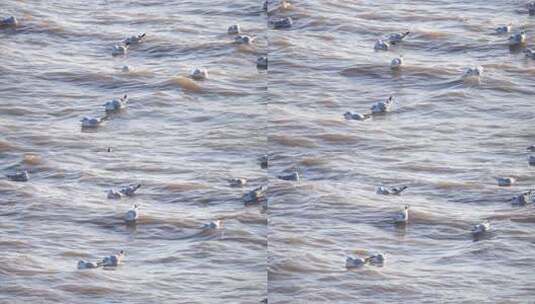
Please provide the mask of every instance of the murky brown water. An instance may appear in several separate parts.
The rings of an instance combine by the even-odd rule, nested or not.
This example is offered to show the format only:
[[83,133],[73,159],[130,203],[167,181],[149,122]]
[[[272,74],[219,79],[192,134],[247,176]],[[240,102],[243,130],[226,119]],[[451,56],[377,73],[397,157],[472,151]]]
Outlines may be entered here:
[[[0,303],[257,303],[268,296],[270,303],[526,303],[534,299],[535,206],[514,207],[506,200],[533,186],[535,166],[528,166],[526,147],[535,143],[533,94],[535,75],[535,62],[516,49],[507,48],[507,35],[494,35],[494,27],[512,22],[514,31],[522,28],[535,33],[535,17],[529,17],[523,1],[502,1],[294,1],[285,9],[270,1],[269,16],[263,13],[261,1],[5,1],[0,2],[0,16],[18,16],[20,27],[0,30],[0,168],[3,174],[27,168],[31,180],[23,184],[0,178]],[[129,95],[129,108],[115,115],[94,132],[81,132],[80,118],[102,114],[104,101]],[[346,121],[342,115],[347,111],[366,112],[373,103],[391,95],[397,100],[392,113],[365,121]],[[123,249],[127,252],[124,264],[112,270],[76,270],[79,259],[95,260]],[[385,266],[346,270],[345,257],[372,253],[387,253]],[[269,212],[260,205],[243,206],[242,194],[269,181]],[[412,32],[405,41],[386,52],[374,52],[375,39],[401,30]],[[147,32],[144,43],[130,48],[126,56],[111,57],[111,47],[128,36]],[[138,182],[144,184],[135,197],[107,200],[105,191]],[[237,22],[246,34],[258,37],[251,46],[236,46],[226,28]],[[382,196],[374,193],[378,185],[408,185],[402,196]],[[469,230],[484,219],[490,219],[492,232],[475,242]],[[410,204],[410,220],[406,226],[394,226],[389,219],[405,205]],[[267,30],[266,21],[291,16],[295,22],[291,29]],[[135,226],[124,225],[123,215],[134,204],[141,205],[141,216]],[[461,79],[465,67],[481,65],[485,71],[479,82]],[[187,77],[193,67],[206,67],[210,74],[206,81],[193,81]],[[278,180],[277,175],[299,167],[302,179],[298,182]],[[204,233],[199,226],[216,219],[224,220],[224,229]],[[495,177],[512,175],[519,181],[511,187],[498,187]],[[403,54],[406,63],[398,73],[390,71],[390,59]],[[228,187],[228,177],[249,177],[249,183],[243,188]],[[256,69],[256,57],[269,53],[269,73]],[[272,156],[269,170],[261,170],[257,159],[266,152]]]

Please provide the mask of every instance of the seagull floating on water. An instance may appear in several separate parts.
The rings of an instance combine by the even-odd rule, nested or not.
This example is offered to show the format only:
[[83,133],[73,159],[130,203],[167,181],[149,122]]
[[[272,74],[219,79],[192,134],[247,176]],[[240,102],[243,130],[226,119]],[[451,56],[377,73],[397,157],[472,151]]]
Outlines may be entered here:
[[102,118],[86,116],[87,117],[83,117],[83,118],[81,121],[82,128],[97,128],[103,123],[104,119],[105,118]]
[[107,193],[107,198],[110,199],[120,199],[122,196],[122,194],[118,191],[113,190],[109,190]]
[[222,225],[222,221],[220,220],[216,220],[209,223],[205,224],[201,227],[203,230],[214,230],[221,229]]
[[289,174],[283,175],[279,175],[278,178],[282,180],[291,181],[298,181],[300,180],[300,176],[297,170],[295,170],[295,171]]
[[190,77],[195,80],[203,80],[207,78],[208,77],[208,73],[207,69],[203,68],[196,68],[192,70],[190,74]]
[[232,35],[236,34],[240,34],[241,31],[240,26],[239,24],[235,24],[230,26],[229,25],[227,32]]
[[246,35],[239,35],[234,38],[234,43],[237,44],[246,44],[248,45],[252,43],[255,39],[255,37],[253,37]]
[[127,46],[134,45],[136,45],[142,42],[144,39],[146,35],[146,33],[143,33],[136,36],[133,36],[129,37],[124,40],[124,44]]
[[472,230],[472,233],[475,235],[479,235],[489,231],[490,229],[490,224],[488,220],[485,220],[485,221],[481,223],[474,226]]
[[109,256],[103,258],[102,263],[101,261],[102,266],[107,267],[115,267],[122,263],[123,257],[124,259],[125,254],[124,250],[121,250],[117,255],[113,255]]
[[393,103],[393,96],[391,96],[384,102],[378,102],[372,105],[371,110],[372,114],[380,114],[384,113],[389,112]]
[[112,56],[118,56],[125,55],[127,53],[128,45],[114,45],[112,49]]
[[526,43],[527,37],[526,32],[524,31],[519,32],[521,33],[517,33],[509,37],[508,42],[509,45],[511,46],[515,46],[520,45]]
[[533,49],[527,48],[529,49],[526,49],[522,52],[524,53],[526,57],[533,59],[535,59],[535,51]]
[[390,48],[389,43],[380,39],[378,40],[377,40],[374,46],[374,49],[377,50],[382,50],[386,51]]
[[383,253],[379,253],[375,254],[366,258],[366,262],[375,265],[382,265],[385,263],[386,259],[386,255]]
[[267,191],[267,186],[261,186],[245,194],[242,198],[246,205],[256,203],[264,199]]
[[358,257],[347,257],[346,260],[346,268],[350,269],[353,268],[359,268],[365,265],[367,262],[364,258]]
[[389,43],[393,45],[402,42],[410,33],[408,30],[407,32],[399,33],[395,33],[391,34],[387,37],[387,41],[389,41]]
[[29,176],[28,171],[24,170],[24,171],[7,174],[6,175],[7,178],[12,181],[21,182],[25,182],[29,180]]
[[495,29],[496,33],[499,34],[503,34],[511,32],[512,28],[512,23],[507,24],[509,25],[500,26]]
[[402,57],[400,54],[400,57],[392,59],[391,63],[390,65],[391,69],[397,69],[401,68],[401,67],[404,63],[403,55]]
[[132,208],[133,209],[128,210],[126,213],[124,218],[125,222],[130,223],[135,223],[136,221],[139,217],[139,208],[137,204],[134,204]]
[[268,67],[268,57],[266,56],[260,56],[262,57],[258,57],[256,62],[257,66],[257,68],[262,69],[267,69]]
[[408,214],[409,208],[409,207],[407,204],[402,211],[394,217],[394,223],[399,224],[407,223],[409,218],[409,212]]
[[510,186],[516,182],[516,179],[512,177],[500,177],[496,179],[498,180],[497,181],[499,186]]
[[131,185],[121,188],[119,191],[120,193],[126,196],[133,196],[138,189],[143,185],[140,184],[133,184],[135,185]]
[[376,193],[378,194],[387,195],[398,195],[406,189],[409,187],[405,186],[388,188],[387,188],[383,186],[379,186],[377,189]]
[[0,27],[15,27],[18,25],[18,21],[15,16],[10,16],[5,18],[1,20],[0,21]]
[[291,17],[287,17],[278,20],[272,21],[273,26],[276,30],[277,29],[291,28],[293,24],[293,20]]
[[240,187],[244,186],[247,182],[247,179],[245,178],[232,178],[234,179],[230,179],[229,182],[231,187]]
[[113,99],[110,101],[106,102],[103,106],[105,107],[105,111],[108,112],[116,112],[122,109],[126,108],[127,104],[127,95],[125,94],[124,96],[118,99]]
[[477,78],[482,76],[484,70],[482,66],[475,66],[477,67],[473,67],[467,68],[467,69],[463,75],[463,78],[477,77]]
[[94,269],[99,267],[103,264],[100,263],[84,261],[85,260],[80,260],[77,265],[77,268],[80,269]]
[[535,191],[531,190],[530,190],[514,197],[509,201],[511,201],[513,205],[522,206],[523,206],[534,201],[535,197]]
[[364,114],[360,113],[356,113],[348,111],[349,112],[344,113],[344,118],[347,120],[356,120],[363,121],[368,119],[371,118],[371,114],[368,113]]

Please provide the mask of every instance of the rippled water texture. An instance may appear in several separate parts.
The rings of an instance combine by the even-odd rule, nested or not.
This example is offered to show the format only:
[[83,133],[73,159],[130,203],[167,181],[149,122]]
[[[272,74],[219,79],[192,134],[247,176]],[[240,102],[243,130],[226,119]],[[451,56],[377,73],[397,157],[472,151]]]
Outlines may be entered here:
[[[269,262],[269,295],[271,303],[526,303],[534,299],[535,207],[512,207],[509,198],[534,186],[534,167],[528,167],[526,147],[535,143],[535,114],[533,102],[535,63],[519,51],[507,47],[507,36],[493,34],[497,26],[512,22],[514,31],[524,27],[528,33],[528,46],[533,45],[531,36],[535,31],[535,17],[528,17],[524,1],[441,1],[295,1],[293,9],[279,15],[293,16],[295,23],[292,30],[269,31],[270,58],[269,91],[269,144],[274,160],[270,169]],[[397,99],[392,113],[363,122],[343,120],[345,111],[367,112],[372,103],[386,99],[390,94]],[[388,258],[383,268],[370,266],[350,271],[345,268],[345,256],[364,256],[376,252],[384,252]],[[374,52],[374,42],[388,33],[411,31],[406,41],[385,52]],[[493,229],[486,239],[475,242],[470,233],[472,225],[489,218]],[[377,195],[374,190],[381,185],[408,185],[408,190],[399,197]],[[485,69],[480,83],[460,79],[464,68],[481,64]],[[303,172],[300,183],[279,181],[274,177],[282,171],[297,166]],[[404,227],[394,226],[390,219],[406,204],[410,204],[409,224]],[[512,188],[497,187],[497,176],[513,176],[519,180]],[[406,64],[399,73],[390,71],[390,60],[402,54]]]
[[[0,179],[0,303],[256,303],[266,297],[267,219],[260,206],[245,207],[240,197],[249,189],[265,183],[266,171],[260,168],[257,158],[266,152],[266,73],[256,69],[256,57],[266,52],[266,17],[258,1],[19,1],[3,0],[0,4],[0,14],[17,16],[21,25],[17,29],[0,29],[0,169],[3,174],[22,169],[30,170],[30,181],[23,184]],[[129,105],[126,110],[114,115],[94,132],[81,132],[80,119],[84,116],[103,115],[103,103],[128,93]],[[76,270],[79,259],[94,260],[121,250],[126,250],[125,262],[114,270]],[[147,33],[145,42],[129,49],[126,56],[111,57],[112,46],[141,31]],[[227,27],[238,21],[245,32],[258,37],[253,45],[240,47],[232,44],[233,37],[227,34]],[[105,191],[136,182],[143,184],[135,197],[108,201]],[[124,225],[123,215],[134,204],[140,204],[141,216],[135,227]],[[209,69],[209,80],[193,81],[187,78],[191,69],[198,66]],[[198,227],[215,219],[224,220],[224,230],[205,233]],[[243,188],[229,188],[227,177],[249,177],[249,184]],[[122,72],[123,65],[129,66],[129,72]]]
[[[535,113],[533,104],[535,61],[525,57],[521,48],[508,48],[507,36],[494,34],[495,27],[513,22],[513,31],[527,30],[529,47],[535,30],[535,17],[528,17],[525,1],[340,1],[292,1],[286,8],[271,0],[268,15],[261,12],[261,1],[1,1],[0,14],[18,16],[20,27],[0,30],[0,173],[29,169],[30,181],[23,184],[0,179],[0,303],[256,303],[269,296],[269,303],[526,303],[535,299],[535,217],[533,204],[524,207],[512,206],[508,199],[535,185],[534,166],[528,166],[526,146],[535,144]],[[104,102],[128,93],[130,102],[127,109],[113,116],[94,132],[80,132],[81,117],[102,114]],[[76,270],[79,259],[94,260],[122,249],[127,252],[124,264],[112,270]],[[371,104],[392,96],[396,100],[392,112],[366,121],[344,120],[344,111],[368,112]],[[349,271],[345,267],[346,256],[364,256],[383,251],[388,259],[382,267],[370,265]],[[244,206],[241,196],[248,190],[269,183],[269,211],[260,205]],[[111,57],[111,47],[128,36],[146,32],[148,38],[125,56]],[[406,41],[385,52],[374,52],[374,42],[388,33],[411,31]],[[105,191],[139,181],[143,186],[134,197],[108,201]],[[226,28],[238,21],[245,33],[258,37],[251,46],[235,46]],[[142,215],[135,226],[125,226],[122,216],[134,204],[140,204]],[[401,196],[376,195],[378,185],[409,186]],[[475,239],[469,230],[487,218],[493,229],[483,237]],[[410,206],[409,224],[395,226],[390,219],[406,205]],[[485,69],[480,81],[461,79],[466,68],[479,65]],[[274,30],[267,22],[291,15],[294,23],[291,29]],[[210,73],[206,81],[194,81],[187,77],[193,67],[206,67]],[[204,233],[199,226],[215,219],[223,219],[224,229]],[[256,57],[269,53],[269,73],[256,69]],[[228,187],[228,177],[249,177],[249,183],[241,188]],[[302,175],[299,183],[276,178],[297,168]],[[518,182],[510,187],[498,187],[496,177],[513,176]],[[406,62],[399,72],[390,70],[390,61],[401,54]],[[261,170],[257,158],[269,152],[270,169]]]

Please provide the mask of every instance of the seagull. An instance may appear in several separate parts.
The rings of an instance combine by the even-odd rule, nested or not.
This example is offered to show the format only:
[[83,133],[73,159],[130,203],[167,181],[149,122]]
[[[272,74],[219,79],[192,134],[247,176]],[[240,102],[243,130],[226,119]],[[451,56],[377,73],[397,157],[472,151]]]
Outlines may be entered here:
[[90,262],[82,260],[81,259],[78,263],[77,268],[80,269],[94,269],[99,267],[103,264],[100,263]]
[[374,49],[377,50],[382,50],[387,51],[389,48],[389,43],[380,39],[378,40],[377,40],[374,46]]
[[512,198],[511,200],[513,205],[524,206],[528,203],[533,202],[533,200],[535,197],[535,191],[531,190],[529,191],[527,191],[519,195]]
[[526,33],[525,31],[521,31],[520,33],[517,33],[509,37],[508,42],[509,45],[511,46],[515,46],[520,45],[525,43],[527,38]]
[[512,23],[507,24],[509,25],[500,26],[495,29],[495,30],[497,34],[502,34],[511,32],[512,28]]
[[128,210],[126,213],[124,218],[127,223],[135,223],[136,221],[139,217],[139,208],[137,204],[133,205],[132,209]]
[[409,218],[409,212],[408,214],[409,208],[409,207],[407,204],[402,211],[394,217],[394,223],[399,224],[407,223]]
[[291,17],[286,17],[272,22],[274,28],[276,29],[291,28],[293,24],[293,21]]
[[122,196],[123,195],[119,192],[114,190],[109,190],[107,193],[107,198],[110,199],[120,199]]
[[241,31],[240,26],[239,24],[235,24],[228,27],[228,34],[234,35],[235,34],[240,34]]
[[103,118],[92,117],[86,116],[81,120],[82,126],[82,128],[95,128],[99,127],[104,120]]
[[378,265],[382,265],[385,263],[386,259],[386,255],[382,253],[378,253],[376,254],[365,258],[366,263],[368,263]]
[[119,265],[122,261],[125,255],[125,254],[124,250],[121,250],[117,255],[113,255],[105,257],[103,259],[101,263],[102,266],[107,267],[115,267]]
[[530,166],[535,166],[535,157],[534,155],[530,155],[528,158],[528,162]]
[[363,121],[368,119],[371,118],[371,114],[367,113],[365,114],[349,112],[349,111],[345,113],[344,114],[344,118],[347,120],[356,120]]
[[136,36],[133,36],[129,37],[124,40],[124,44],[127,46],[134,45],[136,45],[142,42],[146,35],[146,33],[143,33]]
[[376,193],[378,194],[387,195],[398,195],[406,189],[409,187],[405,186],[388,188],[387,188],[383,186],[379,186],[377,189]]
[[125,94],[124,96],[118,99],[113,99],[110,101],[106,102],[103,106],[105,107],[105,111],[108,112],[116,112],[122,109],[126,108],[127,102],[127,95]]
[[255,37],[253,37],[246,35],[239,35],[234,38],[234,43],[237,44],[246,44],[248,45],[252,43],[255,39]]
[[472,233],[475,235],[479,235],[483,233],[488,232],[490,229],[490,224],[487,219],[485,221],[479,224],[473,226]]
[[13,16],[9,16],[11,17],[7,17],[1,20],[0,21],[0,27],[16,27],[18,24],[18,20]]
[[244,186],[247,182],[247,179],[245,178],[232,178],[234,179],[230,179],[229,182],[231,187],[240,187]]
[[534,16],[535,14],[535,2],[531,2],[529,3],[528,4],[528,12],[530,16]]
[[291,181],[298,181],[300,180],[300,176],[297,170],[295,170],[295,171],[289,174],[285,175],[279,175],[278,178],[282,180]]
[[535,59],[535,51],[532,49],[528,48],[523,51],[526,57],[533,59]]
[[402,68],[400,67],[404,64],[403,55],[402,57],[401,55],[397,58],[392,59],[391,63],[390,65],[391,69],[397,69]]
[[7,178],[12,181],[21,182],[25,182],[29,180],[29,176],[28,171],[24,170],[24,171],[7,174],[6,175]]
[[222,225],[222,221],[220,220],[216,220],[214,221],[210,221],[212,222],[203,225],[202,228],[202,229],[207,230],[214,230],[221,229]]
[[401,42],[411,33],[408,31],[403,33],[398,33],[390,34],[387,38],[387,39],[390,43],[391,44],[393,45]]
[[266,56],[260,56],[262,57],[258,57],[256,61],[257,67],[257,68],[262,69],[267,69],[268,67],[268,57]]
[[203,68],[196,68],[192,70],[190,74],[190,77],[195,80],[203,80],[207,78],[208,74],[207,69]]
[[267,155],[263,155],[260,160],[260,164],[262,169],[267,169],[268,167],[268,155],[266,154]]
[[116,56],[125,55],[127,53],[128,45],[114,45],[112,49],[112,56]]
[[476,67],[471,67],[467,69],[463,75],[463,78],[475,77],[479,77],[482,76],[484,70],[482,66],[474,66]]
[[498,179],[497,177],[498,185],[501,186],[510,186],[516,182],[516,179],[512,177],[499,177]]
[[265,195],[267,191],[267,186],[261,186],[245,194],[242,199],[243,199],[246,205],[249,204],[256,203],[263,199],[264,199]]
[[391,96],[384,102],[378,102],[372,105],[371,110],[372,114],[379,114],[389,112],[393,103],[393,96]]
[[141,187],[141,184],[134,184],[136,185],[132,185],[125,187],[121,188],[119,191],[122,195],[129,196],[133,196],[137,190]]
[[359,268],[363,266],[367,263],[366,259],[359,257],[351,258],[353,257],[347,257],[346,260],[346,268],[350,269],[353,268]]

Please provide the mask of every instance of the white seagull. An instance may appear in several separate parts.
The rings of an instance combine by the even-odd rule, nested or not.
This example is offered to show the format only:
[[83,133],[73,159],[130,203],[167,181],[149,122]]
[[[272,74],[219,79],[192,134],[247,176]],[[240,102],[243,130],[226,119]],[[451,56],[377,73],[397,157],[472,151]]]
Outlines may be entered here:
[[190,77],[195,80],[203,80],[207,78],[208,77],[208,73],[207,69],[203,68],[196,68],[192,70],[190,74]]
[[112,49],[112,56],[116,56],[125,55],[127,53],[128,45],[114,45]]
[[7,174],[6,175],[7,178],[12,181],[21,182],[25,182],[29,180],[29,176],[28,171],[24,170],[24,171]]
[[517,33],[509,37],[508,42],[509,45],[511,46],[515,46],[520,45],[526,43],[527,37],[526,32],[524,31],[519,32],[521,33]]
[[409,215],[408,210],[409,212],[409,207],[407,204],[402,211],[398,214],[394,216],[394,223],[399,224],[407,223],[409,219]]
[[382,265],[385,263],[386,259],[386,255],[382,253],[378,253],[376,254],[375,254],[366,258],[365,261],[368,263],[378,265]]
[[282,180],[291,181],[298,181],[300,180],[300,176],[297,170],[294,171],[289,174],[283,175],[279,175],[278,178]]
[[205,230],[216,230],[221,229],[222,225],[222,221],[220,220],[216,220],[214,221],[209,222],[211,223],[204,224],[201,228]]
[[512,23],[507,24],[509,25],[500,26],[495,29],[496,33],[499,34],[503,34],[511,32],[512,28]]
[[404,63],[403,55],[402,57],[401,55],[397,58],[392,59],[391,63],[390,65],[391,69],[398,69],[402,67]]
[[105,119],[95,117],[91,117],[87,116],[85,117],[83,117],[83,119],[81,121],[82,128],[96,128],[100,126],[104,120]]
[[348,111],[349,112],[344,113],[344,118],[347,120],[356,120],[363,121],[368,119],[371,118],[371,114],[368,113],[364,114],[360,113],[356,113]]
[[129,37],[124,40],[124,44],[127,46],[134,45],[136,45],[142,42],[144,39],[146,35],[146,33],[143,33],[136,36],[133,36]]
[[472,232],[474,235],[478,235],[489,231],[490,229],[490,224],[488,220],[485,220],[485,221],[479,224],[473,226]]
[[15,16],[10,16],[5,18],[1,20],[0,21],[0,27],[15,27],[18,25],[18,21]]
[[379,114],[389,112],[393,103],[393,96],[391,96],[384,102],[378,102],[372,105],[371,110],[372,114]]
[[387,195],[398,195],[406,189],[409,187],[405,186],[388,188],[383,186],[379,186],[377,189],[376,193],[378,194]]
[[108,112],[116,112],[122,109],[126,108],[127,104],[127,95],[125,94],[124,96],[118,99],[113,99],[110,101],[106,102],[103,106],[105,107],[105,111]]
[[358,257],[352,258],[354,257],[347,257],[346,260],[346,268],[350,269],[353,268],[359,268],[365,265],[367,262],[364,258]]
[[130,185],[122,188],[118,191],[123,195],[128,196],[133,196],[137,190],[141,187],[141,184],[133,184],[135,185]]
[[496,179],[498,180],[497,181],[499,186],[510,186],[516,182],[516,179],[512,177],[500,177]]
[[531,190],[523,193],[514,197],[509,201],[511,201],[513,205],[522,206],[524,206],[529,203],[533,202],[533,200],[535,197],[535,192],[532,190]]
[[239,35],[234,38],[234,43],[237,44],[246,44],[248,45],[252,43],[255,39],[255,37],[253,37],[246,35]]
[[117,255],[113,255],[109,256],[103,258],[102,263],[101,261],[102,266],[107,267],[115,267],[122,263],[123,257],[124,259],[125,254],[124,250],[121,250]]
[[291,17],[287,17],[285,18],[273,21],[272,23],[274,28],[276,29],[291,28],[293,24],[293,20]]
[[230,34],[232,35],[239,34],[240,34],[241,31],[240,26],[239,24],[235,24],[230,26],[229,26],[227,31],[229,35]]
[[139,208],[137,204],[135,204],[131,209],[127,211],[124,218],[127,223],[135,223],[135,222],[139,217]]
[[100,263],[90,262],[82,260],[80,260],[77,265],[77,268],[80,269],[94,269],[99,267],[103,264]]
[[380,39],[378,40],[377,40],[374,46],[375,51],[376,50],[380,50],[387,51],[389,48],[389,43]]
[[230,179],[229,182],[231,187],[240,187],[244,186],[247,182],[247,179],[245,178],[232,178],[234,179]]
[[268,67],[268,57],[266,56],[260,56],[262,57],[258,57],[256,63],[258,68],[261,69],[267,69]]
[[478,78],[482,76],[484,70],[482,66],[474,66],[476,67],[471,67],[467,68],[463,75],[463,78],[467,78],[474,77]]
[[390,44],[394,45],[394,44],[402,42],[410,33],[409,31],[401,33],[396,33],[390,34],[387,38],[387,39],[390,43]]
[[245,194],[242,199],[243,199],[246,205],[256,203],[264,199],[267,191],[267,186],[261,186]]

